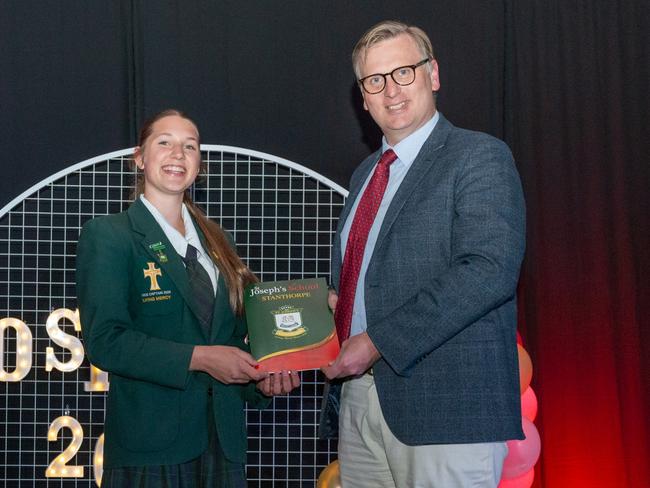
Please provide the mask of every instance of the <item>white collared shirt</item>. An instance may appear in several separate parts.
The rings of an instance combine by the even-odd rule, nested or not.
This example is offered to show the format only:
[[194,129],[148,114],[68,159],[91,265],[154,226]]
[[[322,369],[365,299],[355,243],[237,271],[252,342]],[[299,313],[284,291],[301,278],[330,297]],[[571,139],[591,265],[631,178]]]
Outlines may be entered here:
[[155,219],[178,254],[182,257],[186,255],[188,243],[197,249],[197,258],[208,274],[213,286],[213,290],[216,294],[218,275],[219,271],[204,249],[189,212],[185,204],[182,205],[182,217],[185,228],[185,234],[184,236],[169,223],[156,207],[141,194],[140,198]]

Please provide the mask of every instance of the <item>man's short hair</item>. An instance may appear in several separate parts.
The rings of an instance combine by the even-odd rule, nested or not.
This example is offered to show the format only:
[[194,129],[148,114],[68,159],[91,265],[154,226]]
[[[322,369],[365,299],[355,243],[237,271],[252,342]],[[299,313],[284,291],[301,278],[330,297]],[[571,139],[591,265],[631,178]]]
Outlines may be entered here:
[[[368,49],[376,44],[386,40],[394,38],[403,34],[409,35],[415,42],[418,48],[422,54],[423,58],[434,59],[434,55],[432,45],[430,39],[424,31],[418,27],[408,25],[402,22],[393,20],[387,20],[379,23],[368,29],[355,46],[352,53],[352,58],[353,68],[357,79],[361,78],[361,65],[365,60],[366,54]],[[431,71],[431,66],[427,63],[427,69]]]

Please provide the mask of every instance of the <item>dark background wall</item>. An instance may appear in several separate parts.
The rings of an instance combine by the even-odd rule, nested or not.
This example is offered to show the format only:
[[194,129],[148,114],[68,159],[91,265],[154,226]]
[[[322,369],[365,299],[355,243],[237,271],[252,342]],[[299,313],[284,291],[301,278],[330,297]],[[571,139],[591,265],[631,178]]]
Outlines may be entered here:
[[2,110],[0,138],[4,144],[19,145],[21,149],[0,182],[0,204],[4,204],[33,183],[74,162],[135,144],[138,127],[146,116],[169,106],[182,108],[197,120],[204,142],[234,145],[268,152],[306,165],[346,186],[354,165],[378,144],[379,136],[362,110],[350,63],[351,48],[366,28],[382,19],[395,17],[420,24],[428,30],[439,51],[444,86],[440,101],[445,112],[457,123],[503,135],[504,17],[501,1],[455,2],[452,8],[440,2],[405,2],[402,7],[393,2],[277,1],[112,1],[108,2],[40,1],[15,2],[3,0],[0,18],[1,65],[0,96]]
[[438,101],[440,109],[454,124],[491,133],[507,141],[515,153],[527,197],[529,225],[527,254],[520,285],[520,330],[535,367],[532,384],[538,394],[540,413],[536,422],[542,438],[542,455],[535,487],[650,487],[650,392],[649,253],[650,123],[649,113],[650,7],[647,0],[607,1],[458,0],[453,2],[225,1],[0,1],[0,145],[4,150],[0,183],[0,207],[42,179],[73,163],[135,144],[137,128],[145,117],[172,105],[195,117],[205,143],[236,145],[271,153],[305,165],[345,186],[356,163],[378,145],[379,135],[362,109],[348,58],[353,44],[369,25],[386,18],[396,18],[422,26],[432,38],[441,70],[442,88]]

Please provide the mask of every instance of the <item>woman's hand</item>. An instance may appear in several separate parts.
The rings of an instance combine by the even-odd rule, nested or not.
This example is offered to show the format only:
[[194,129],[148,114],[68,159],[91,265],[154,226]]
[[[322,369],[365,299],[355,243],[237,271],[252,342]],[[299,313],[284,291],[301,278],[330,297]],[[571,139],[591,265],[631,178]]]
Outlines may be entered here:
[[279,371],[281,372],[272,373],[257,383],[257,387],[264,395],[269,396],[282,395],[287,394],[294,389],[300,386],[300,377],[298,372],[294,371]]
[[256,368],[258,364],[256,360],[248,353],[236,347],[216,345],[206,346],[197,346],[194,347],[190,366],[190,370],[204,371],[219,381],[226,384],[237,383],[247,383],[251,381],[259,382],[268,376],[268,373],[260,371]]

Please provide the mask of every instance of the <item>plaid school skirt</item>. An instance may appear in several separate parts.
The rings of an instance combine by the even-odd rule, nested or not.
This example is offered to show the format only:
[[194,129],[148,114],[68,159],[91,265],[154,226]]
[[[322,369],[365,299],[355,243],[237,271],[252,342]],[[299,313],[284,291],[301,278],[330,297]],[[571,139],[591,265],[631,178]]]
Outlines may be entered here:
[[104,470],[102,478],[102,488],[246,488],[247,484],[244,465],[239,463],[232,463],[226,459],[221,448],[212,416],[210,416],[209,429],[209,444],[207,450],[199,457],[185,463],[174,465],[155,465],[111,468]]

